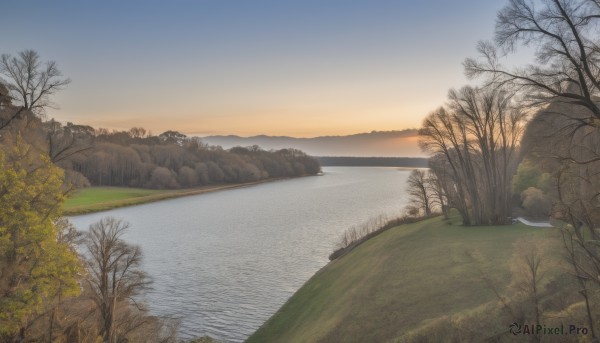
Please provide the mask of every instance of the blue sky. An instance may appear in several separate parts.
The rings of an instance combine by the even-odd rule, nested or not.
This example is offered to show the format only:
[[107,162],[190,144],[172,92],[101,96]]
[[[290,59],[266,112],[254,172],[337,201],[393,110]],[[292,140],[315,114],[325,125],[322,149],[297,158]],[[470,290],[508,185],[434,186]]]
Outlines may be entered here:
[[375,130],[396,130],[417,126],[428,112],[443,104],[448,89],[466,84],[461,64],[464,58],[475,56],[476,41],[492,38],[496,12],[505,5],[505,1],[443,1],[439,0],[405,1],[286,1],[228,1],[224,0],[168,1],[131,0],[127,1],[21,1],[4,4],[0,19],[0,30],[3,34],[1,53],[14,54],[24,49],[36,49],[44,59],[56,61],[64,74],[72,79],[71,85],[54,98],[61,108],[47,113],[59,120],[122,129],[143,125],[157,133],[171,128],[190,134],[275,134],[301,136],[354,133]]

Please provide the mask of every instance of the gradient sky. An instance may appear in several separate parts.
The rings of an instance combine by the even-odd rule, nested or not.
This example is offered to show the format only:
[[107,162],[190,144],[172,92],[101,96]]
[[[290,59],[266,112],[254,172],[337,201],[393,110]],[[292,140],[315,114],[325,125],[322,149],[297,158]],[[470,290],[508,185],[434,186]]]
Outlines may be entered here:
[[24,49],[36,49],[44,60],[54,60],[73,83],[54,98],[61,109],[48,111],[49,117],[100,127],[127,129],[133,126],[142,126],[157,133],[170,129],[197,135],[222,134],[252,135],[256,134],[310,136],[347,134],[375,130],[396,130],[418,127],[426,114],[444,103],[448,89],[468,84],[461,65],[464,58],[476,56],[476,41],[493,38],[495,13],[507,3],[501,0],[407,0],[403,1],[299,0],[254,1],[206,0],[36,1],[4,2],[0,13],[1,53],[14,54]]

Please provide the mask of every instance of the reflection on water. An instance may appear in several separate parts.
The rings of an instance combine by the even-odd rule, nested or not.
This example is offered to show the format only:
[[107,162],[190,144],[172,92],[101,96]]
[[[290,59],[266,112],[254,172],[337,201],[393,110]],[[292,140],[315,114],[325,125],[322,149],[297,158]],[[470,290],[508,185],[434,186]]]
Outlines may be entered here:
[[319,269],[325,265],[341,233],[347,228],[381,214],[395,217],[406,203],[405,183],[410,171],[392,168],[350,167],[326,167],[323,175],[275,182],[249,187],[187,197],[70,218],[79,229],[85,229],[101,217],[110,215],[129,222],[132,226],[124,237],[129,243],[140,245],[144,253],[144,267],[154,280],[153,289],[146,298],[153,314],[181,318],[181,338],[206,335],[232,342],[241,342],[261,325],[305,282]]

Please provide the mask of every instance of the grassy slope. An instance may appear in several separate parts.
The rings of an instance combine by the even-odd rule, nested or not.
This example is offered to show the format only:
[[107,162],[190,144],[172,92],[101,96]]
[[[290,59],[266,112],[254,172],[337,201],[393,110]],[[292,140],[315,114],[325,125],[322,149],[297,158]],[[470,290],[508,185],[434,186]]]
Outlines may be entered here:
[[[425,324],[432,319],[466,310],[495,299],[494,292],[484,283],[479,270],[493,271],[494,279],[503,280],[496,286],[503,287],[508,283],[510,273],[508,264],[512,251],[512,242],[528,234],[549,235],[549,229],[529,228],[521,224],[499,227],[463,227],[444,223],[440,217],[421,222],[402,226],[390,230],[366,242],[345,256],[329,264],[312,278],[266,323],[247,342],[381,342],[398,339],[409,330]],[[466,252],[476,252],[488,258],[476,263]]]

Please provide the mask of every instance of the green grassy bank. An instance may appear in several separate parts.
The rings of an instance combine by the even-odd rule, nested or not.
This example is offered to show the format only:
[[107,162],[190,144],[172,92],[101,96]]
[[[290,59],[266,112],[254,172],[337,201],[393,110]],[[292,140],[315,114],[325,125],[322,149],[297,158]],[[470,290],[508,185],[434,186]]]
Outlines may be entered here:
[[68,216],[77,215],[108,210],[115,208],[135,205],[179,197],[199,194],[228,189],[248,186],[266,182],[281,180],[282,179],[270,179],[264,181],[236,184],[214,185],[207,186],[189,189],[163,190],[142,189],[138,188],[118,187],[91,187],[78,190],[73,193],[65,202],[63,206],[63,213]]
[[499,280],[495,286],[501,289],[506,287],[510,279],[509,263],[513,250],[513,242],[526,236],[536,235],[540,238],[551,237],[552,229],[531,228],[521,224],[495,227],[461,227],[458,218],[453,219],[454,225],[449,224],[438,217],[411,224],[403,225],[389,230],[369,240],[341,258],[330,263],[309,280],[287,303],[250,338],[247,342],[375,342],[402,341],[403,335],[442,317],[468,311],[496,299],[494,292],[482,276],[481,270],[491,271],[495,280]]

